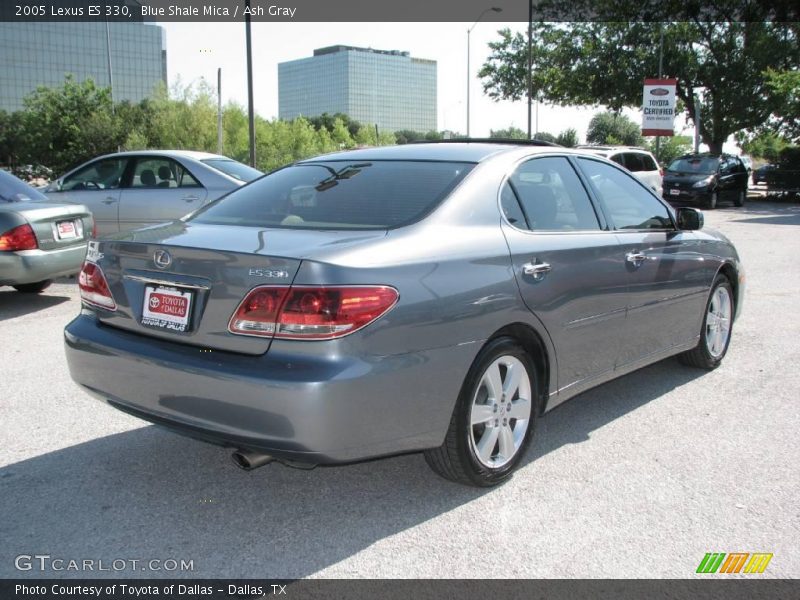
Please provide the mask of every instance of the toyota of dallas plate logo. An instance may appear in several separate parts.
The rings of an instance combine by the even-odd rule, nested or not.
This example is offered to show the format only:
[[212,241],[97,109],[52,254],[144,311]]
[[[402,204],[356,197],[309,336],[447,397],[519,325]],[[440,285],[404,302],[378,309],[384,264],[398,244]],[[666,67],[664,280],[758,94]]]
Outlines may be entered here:
[[164,269],[170,266],[172,262],[172,258],[170,254],[165,250],[157,250],[154,254],[154,261],[157,267]]

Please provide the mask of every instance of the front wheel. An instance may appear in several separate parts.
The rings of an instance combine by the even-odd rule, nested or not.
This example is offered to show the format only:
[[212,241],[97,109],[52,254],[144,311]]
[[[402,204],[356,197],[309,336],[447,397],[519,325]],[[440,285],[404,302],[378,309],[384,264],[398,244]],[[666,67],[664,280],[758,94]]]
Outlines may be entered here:
[[737,195],[735,201],[734,199],[734,203],[736,207],[740,207],[744,206],[746,198],[746,190],[740,190]]
[[13,285],[14,289],[21,293],[34,294],[40,293],[50,286],[52,282],[51,280],[46,280],[38,282],[25,284]]
[[711,370],[719,366],[727,351],[730,341],[733,321],[734,309],[733,291],[729,281],[724,275],[718,275],[715,281],[707,303],[700,339],[697,346],[691,350],[677,356],[684,365]]
[[708,209],[712,209],[716,208],[718,200],[718,193],[716,190],[711,192],[706,200],[705,207]]
[[439,447],[425,452],[425,458],[430,467],[442,477],[464,484],[485,487],[496,485],[508,479],[530,443],[538,410],[538,389],[535,370],[527,353],[513,338],[502,337],[491,341],[480,353],[470,369],[464,382],[443,444]]

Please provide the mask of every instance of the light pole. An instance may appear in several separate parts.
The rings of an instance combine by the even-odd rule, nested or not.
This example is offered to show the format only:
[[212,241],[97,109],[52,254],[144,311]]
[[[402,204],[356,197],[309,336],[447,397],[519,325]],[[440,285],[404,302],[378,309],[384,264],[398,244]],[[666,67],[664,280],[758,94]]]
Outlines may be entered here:
[[466,108],[466,135],[469,139],[470,133],[470,36],[471,32],[487,12],[502,12],[502,8],[498,7],[491,7],[482,11],[472,26],[468,28],[467,33],[467,85]]

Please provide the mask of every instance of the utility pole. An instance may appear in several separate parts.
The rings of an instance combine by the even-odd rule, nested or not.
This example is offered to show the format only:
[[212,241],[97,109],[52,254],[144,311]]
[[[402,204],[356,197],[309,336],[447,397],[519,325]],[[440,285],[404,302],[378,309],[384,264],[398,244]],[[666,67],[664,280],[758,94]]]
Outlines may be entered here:
[[222,119],[222,98],[221,94],[222,76],[222,70],[221,66],[218,70],[217,85],[218,105],[217,128],[217,153],[221,155],[223,152],[223,142]]
[[693,88],[692,93],[694,101],[694,152],[699,154],[700,136],[700,123],[701,117],[700,100],[698,95]]
[[255,147],[254,103],[253,88],[252,51],[251,30],[250,7],[250,0],[246,0],[246,13],[245,17],[246,33],[247,70],[248,100],[249,136],[249,158],[250,166],[255,168],[256,164]]
[[[528,106],[527,115],[527,133],[528,141],[532,139],[531,115],[532,101],[532,30],[533,8],[533,0],[528,0],[529,16],[528,24],[527,41],[527,102]],[[538,129],[538,121],[537,123],[537,131]]]
[[[659,56],[659,64],[658,75],[659,79],[663,79],[663,46],[664,38],[663,23],[660,23],[660,33]],[[656,143],[655,152],[657,161],[660,161],[660,136],[656,136]]]

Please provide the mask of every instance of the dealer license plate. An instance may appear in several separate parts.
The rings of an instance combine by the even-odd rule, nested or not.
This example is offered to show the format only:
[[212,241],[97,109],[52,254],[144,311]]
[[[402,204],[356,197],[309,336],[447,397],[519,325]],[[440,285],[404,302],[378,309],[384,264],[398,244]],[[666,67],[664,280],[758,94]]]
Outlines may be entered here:
[[78,237],[78,233],[77,228],[74,221],[61,221],[56,223],[56,227],[58,234],[59,239],[73,239]]
[[192,292],[164,286],[152,286],[148,285],[145,289],[141,323],[147,326],[183,332],[189,328],[193,296]]

